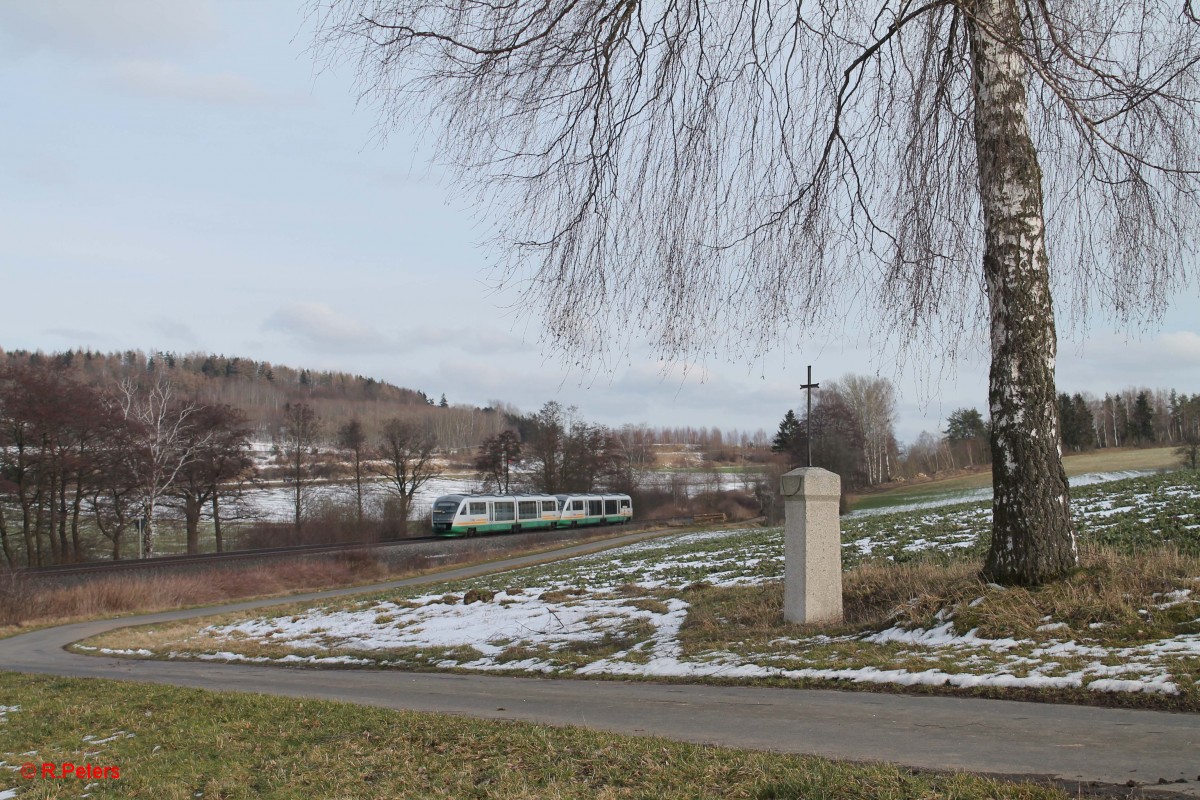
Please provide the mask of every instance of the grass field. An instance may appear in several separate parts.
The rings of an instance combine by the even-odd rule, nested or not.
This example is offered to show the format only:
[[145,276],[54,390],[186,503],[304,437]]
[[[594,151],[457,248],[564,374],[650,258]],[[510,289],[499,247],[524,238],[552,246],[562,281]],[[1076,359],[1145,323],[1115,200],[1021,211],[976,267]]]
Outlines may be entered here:
[[[370,655],[362,665],[424,668],[490,669],[636,677],[645,667],[693,664],[692,680],[746,680],[796,686],[857,675],[1000,676],[993,695],[1080,702],[1110,702],[1124,690],[1124,704],[1198,710],[1200,660],[1191,649],[1200,635],[1200,477],[1178,473],[1086,487],[1072,494],[1089,562],[1072,580],[1044,590],[1006,590],[982,584],[973,572],[988,514],[983,503],[850,519],[843,524],[848,624],[838,631],[817,631],[781,622],[779,529],[714,530],[638,545],[623,551],[414,592],[361,596],[340,603],[284,607],[261,618],[278,643],[240,633],[220,641],[256,658],[306,653],[315,660],[363,658],[362,646],[347,648],[318,613],[359,614],[367,630],[435,633],[442,619],[483,622],[460,629],[467,642],[403,647]],[[94,680],[83,681],[0,673],[0,797],[295,798],[816,798],[1080,798],[1048,786],[1000,783],[967,775],[915,774],[907,769],[739,751],[570,729],[389,711],[347,705]],[[66,762],[120,767],[120,779],[23,781],[21,765]],[[143,629],[116,633],[108,646],[141,646],[136,638],[197,633],[195,622],[185,630]],[[209,636],[254,622],[230,617],[208,621]],[[287,638],[305,624],[317,639],[308,645]],[[759,677],[738,678],[738,665],[753,667]],[[1046,682],[1040,697],[1019,687]],[[815,678],[786,677],[816,669]]]
[[[159,800],[274,798],[362,800],[378,798],[523,800],[529,798],[580,800],[719,798],[866,800],[997,800],[1062,800],[1076,796],[1045,785],[1004,783],[968,775],[915,774],[904,767],[842,763],[819,758],[741,751],[582,730],[384,710],[347,704],[206,691],[100,680],[71,680],[0,672],[0,797],[39,798],[153,798]],[[109,769],[107,779],[22,779],[21,767],[29,763],[37,774],[45,763],[60,769],[63,762]]]
[[[1180,465],[1174,447],[1141,449],[1105,449],[1087,453],[1068,455],[1063,458],[1064,469],[1069,477],[1092,473],[1174,469]],[[987,471],[950,478],[900,486],[883,491],[853,496],[850,505],[854,511],[912,504],[950,497],[957,493],[991,486],[991,472]]]
[[1067,702],[1200,710],[1200,474],[1177,472],[1080,487],[1073,505],[1086,558],[1078,573],[1037,590],[988,585],[978,574],[990,519],[987,502],[858,517],[843,522],[846,622],[818,629],[786,624],[782,614],[782,537],[779,529],[725,529],[649,541],[596,555],[456,583],[277,608],[249,618],[234,615],[112,632],[80,646],[112,655],[359,667],[755,683],[804,687],[817,684],[1009,696]]

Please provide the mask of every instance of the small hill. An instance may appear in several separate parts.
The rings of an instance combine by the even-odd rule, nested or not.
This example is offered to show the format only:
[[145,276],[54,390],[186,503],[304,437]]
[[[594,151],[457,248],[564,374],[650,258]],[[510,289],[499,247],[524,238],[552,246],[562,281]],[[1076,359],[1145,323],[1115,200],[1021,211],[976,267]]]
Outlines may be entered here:
[[[199,352],[179,353],[168,351],[143,352],[139,350],[105,353],[82,349],[50,353],[22,350],[0,350],[0,368],[12,365],[55,366],[70,372],[78,379],[97,386],[113,385],[128,377],[164,376],[180,394],[202,404],[227,404],[243,411],[257,430],[266,438],[278,423],[281,411],[288,403],[306,403],[315,408],[327,437],[332,437],[339,426],[355,417],[372,430],[391,417],[426,417],[446,448],[475,447],[480,430],[485,437],[496,425],[486,425],[487,418],[504,416],[489,409],[461,406],[439,405],[423,391],[401,387],[370,377],[343,372],[306,369],[244,357]],[[470,436],[454,436],[456,430],[470,431]]]

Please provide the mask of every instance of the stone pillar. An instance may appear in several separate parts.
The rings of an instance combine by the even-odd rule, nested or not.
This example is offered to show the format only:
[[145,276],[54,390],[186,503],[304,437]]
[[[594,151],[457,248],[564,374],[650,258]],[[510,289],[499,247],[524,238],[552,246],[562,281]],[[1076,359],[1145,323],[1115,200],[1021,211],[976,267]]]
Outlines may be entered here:
[[785,502],[785,580],[784,613],[786,621],[797,623],[835,623],[843,620],[840,524],[839,516],[840,476],[820,468],[809,467],[792,470],[781,477],[781,493]]

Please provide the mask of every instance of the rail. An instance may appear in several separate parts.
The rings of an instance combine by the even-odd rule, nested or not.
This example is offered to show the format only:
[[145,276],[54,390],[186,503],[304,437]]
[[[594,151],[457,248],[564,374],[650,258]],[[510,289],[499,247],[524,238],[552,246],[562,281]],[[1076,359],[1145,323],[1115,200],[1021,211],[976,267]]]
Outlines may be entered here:
[[[240,561],[360,552],[447,540],[437,536],[426,536],[383,541],[301,545],[226,551],[217,553],[182,554],[157,556],[147,559],[133,559],[94,561],[34,567],[19,567],[11,570],[12,574],[34,577],[106,572],[111,573],[203,564],[215,565]],[[632,524],[595,526],[593,531],[619,528],[623,530],[638,529],[659,525],[678,527],[694,524],[708,524],[727,521],[724,512],[687,516],[647,519]],[[502,535],[508,537],[522,537],[522,532]]]

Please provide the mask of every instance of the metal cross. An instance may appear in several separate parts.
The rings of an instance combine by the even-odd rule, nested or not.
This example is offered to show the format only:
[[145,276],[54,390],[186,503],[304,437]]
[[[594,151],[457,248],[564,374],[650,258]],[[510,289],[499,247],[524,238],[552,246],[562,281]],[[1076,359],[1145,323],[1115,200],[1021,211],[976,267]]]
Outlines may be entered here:
[[807,383],[799,387],[807,392],[807,410],[806,419],[807,431],[806,436],[807,442],[807,466],[812,468],[812,438],[811,431],[812,409],[811,401],[812,397],[812,390],[819,388],[819,384],[812,382],[812,368],[810,364],[807,369]]

